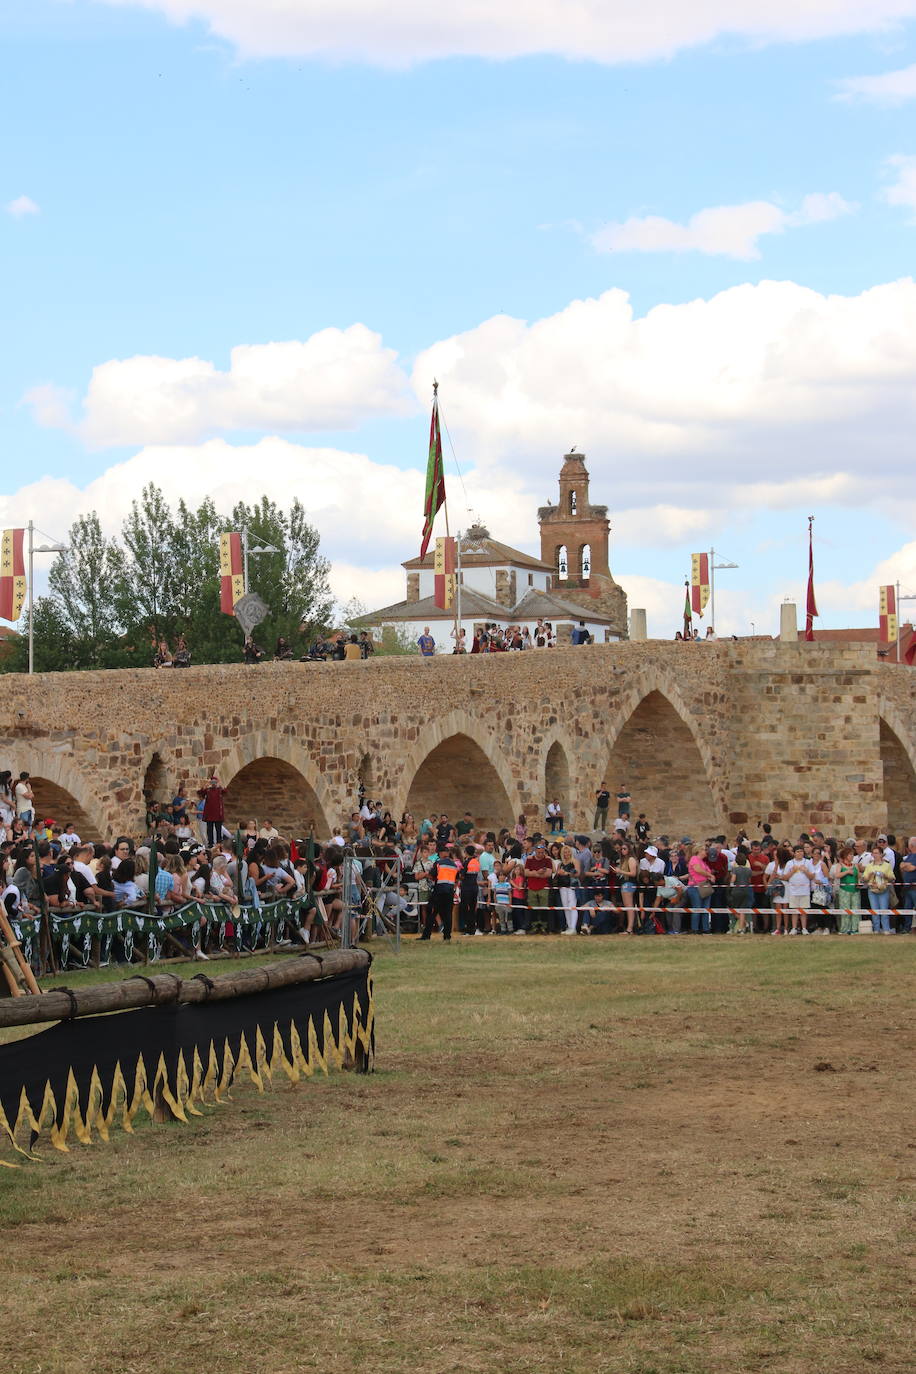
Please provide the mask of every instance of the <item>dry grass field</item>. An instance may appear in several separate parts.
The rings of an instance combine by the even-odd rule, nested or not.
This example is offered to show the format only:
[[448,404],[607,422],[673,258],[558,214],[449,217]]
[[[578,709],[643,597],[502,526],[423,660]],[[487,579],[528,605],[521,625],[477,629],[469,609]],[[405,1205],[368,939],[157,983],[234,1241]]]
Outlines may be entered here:
[[3,1279],[0,1295],[0,1367],[8,1374],[222,1374],[507,1372],[681,1374],[912,1371],[916,1183],[913,985],[916,938],[780,941],[759,939],[474,939],[379,952],[375,966],[379,1059],[372,1077],[342,1074],[258,1095],[250,1086],[191,1125],[143,1126],[135,1134],[0,1173]]

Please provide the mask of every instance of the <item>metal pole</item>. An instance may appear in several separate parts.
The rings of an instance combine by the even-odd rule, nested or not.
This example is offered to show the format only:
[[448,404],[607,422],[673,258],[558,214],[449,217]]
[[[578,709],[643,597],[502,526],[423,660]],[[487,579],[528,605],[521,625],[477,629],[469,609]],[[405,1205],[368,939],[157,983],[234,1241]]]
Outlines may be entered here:
[[462,592],[461,575],[461,532],[459,529],[456,540],[456,596],[457,630],[456,648],[460,647],[460,632],[462,628],[462,622],[461,599]]
[[896,640],[895,663],[899,664],[900,660],[900,584],[898,579],[895,585],[895,606]]
[[244,591],[247,595],[249,588],[249,557],[248,534],[247,526],[243,526],[242,533],[243,565],[243,575]]
[[709,554],[710,588],[710,626],[715,633],[715,549],[711,548]]
[[353,861],[351,857],[344,857],[342,867],[342,887],[341,896],[343,907],[341,923],[341,949],[349,949],[351,945],[351,900],[353,877]]
[[33,600],[33,523],[31,519],[28,523],[28,619],[29,623],[28,638],[28,674],[33,674],[34,666]]

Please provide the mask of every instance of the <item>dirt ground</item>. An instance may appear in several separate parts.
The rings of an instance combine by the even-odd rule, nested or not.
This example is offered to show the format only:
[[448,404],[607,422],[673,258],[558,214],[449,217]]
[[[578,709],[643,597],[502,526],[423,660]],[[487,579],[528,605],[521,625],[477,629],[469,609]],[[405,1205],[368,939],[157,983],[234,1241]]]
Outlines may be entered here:
[[700,1371],[912,1371],[913,1212],[916,1201],[912,997],[916,941],[723,939],[477,939],[380,953],[375,965],[378,1036],[377,1072],[368,1077],[343,1074],[260,1095],[248,1087],[192,1125],[157,1126],[0,1174],[4,1259],[0,1356],[10,1373],[177,1370],[328,1371],[634,1371],[638,1374],[696,1374]]

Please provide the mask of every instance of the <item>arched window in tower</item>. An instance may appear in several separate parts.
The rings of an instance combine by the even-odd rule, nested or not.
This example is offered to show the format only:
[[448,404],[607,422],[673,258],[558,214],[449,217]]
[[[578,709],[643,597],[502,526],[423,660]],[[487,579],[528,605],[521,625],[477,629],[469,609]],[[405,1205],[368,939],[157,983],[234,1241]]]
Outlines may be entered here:
[[580,549],[580,575],[583,580],[587,580],[590,578],[591,560],[591,553],[590,544],[585,544]]
[[570,515],[575,516],[577,513],[577,494],[574,489],[570,491]]
[[562,545],[557,548],[556,557],[557,580],[564,581],[568,579],[568,558],[567,547]]

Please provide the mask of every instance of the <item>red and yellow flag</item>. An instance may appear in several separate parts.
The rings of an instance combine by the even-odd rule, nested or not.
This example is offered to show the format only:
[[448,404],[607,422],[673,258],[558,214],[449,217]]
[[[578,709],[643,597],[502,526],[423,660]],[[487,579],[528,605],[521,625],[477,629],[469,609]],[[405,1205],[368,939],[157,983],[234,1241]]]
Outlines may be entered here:
[[23,545],[24,539],[24,529],[4,529],[0,543],[0,617],[13,623],[19,619],[25,598],[26,582]]
[[691,603],[693,612],[702,617],[710,596],[709,555],[705,553],[695,553],[691,555],[692,561],[691,586]]
[[456,539],[451,537],[436,539],[434,563],[434,599],[436,606],[442,609],[449,609],[454,605],[456,590]]
[[888,644],[897,642],[898,624],[896,602],[896,594],[894,585],[880,586],[879,603],[880,642]]
[[235,604],[245,593],[243,570],[242,540],[240,532],[229,532],[220,534],[220,611],[232,615]]

